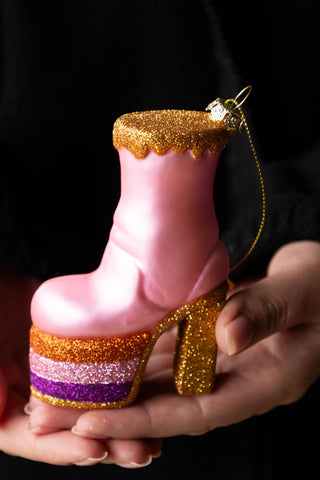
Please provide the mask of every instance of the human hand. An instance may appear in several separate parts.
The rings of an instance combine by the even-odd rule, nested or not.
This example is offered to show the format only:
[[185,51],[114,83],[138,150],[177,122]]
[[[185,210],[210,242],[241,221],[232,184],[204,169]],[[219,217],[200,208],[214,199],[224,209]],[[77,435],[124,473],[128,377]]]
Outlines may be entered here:
[[[161,337],[150,359],[142,389],[137,402],[130,407],[118,410],[93,410],[81,414],[77,412],[68,424],[63,408],[53,411],[51,406],[43,405],[34,407],[45,426],[50,427],[50,421],[70,429],[79,437],[101,439],[109,438],[118,439],[159,438],[185,434],[199,435],[218,427],[233,424],[252,416],[266,412],[279,405],[291,403],[299,399],[320,374],[320,298],[319,294],[320,274],[320,244],[313,242],[297,242],[286,246],[279,250],[271,261],[266,278],[241,288],[230,297],[217,322],[216,335],[220,350],[218,355],[216,385],[213,394],[201,396],[178,396],[174,391],[172,379],[172,354],[176,332],[172,331]],[[31,416],[31,424],[37,425],[36,416]]]
[[160,441],[149,441],[147,447],[144,441],[115,441],[109,445],[107,441],[103,442],[76,436],[69,431],[54,428],[40,436],[35,434],[29,422],[29,417],[23,410],[29,396],[29,368],[28,364],[29,342],[29,330],[31,322],[29,312],[31,298],[38,285],[36,280],[1,267],[0,272],[0,450],[8,454],[21,457],[40,462],[62,465],[78,464],[83,465],[92,465],[101,461],[110,463],[115,462],[122,463],[136,462],[144,463],[149,458],[149,454],[154,454],[160,450]]

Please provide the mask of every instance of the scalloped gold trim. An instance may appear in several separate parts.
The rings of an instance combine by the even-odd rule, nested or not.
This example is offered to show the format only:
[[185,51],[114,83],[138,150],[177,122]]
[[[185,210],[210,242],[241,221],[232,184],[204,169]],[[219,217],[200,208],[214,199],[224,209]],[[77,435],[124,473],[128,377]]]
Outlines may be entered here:
[[116,149],[123,147],[130,151],[137,159],[144,159],[151,150],[161,156],[172,150],[177,153],[183,153],[190,150],[195,158],[200,158],[208,149],[212,155],[218,153],[227,143],[230,137],[234,134],[236,130],[230,130],[222,120],[213,120],[210,113],[199,111],[177,110],[152,110],[154,111],[136,112],[130,113],[123,115],[116,120],[113,130],[113,142]]

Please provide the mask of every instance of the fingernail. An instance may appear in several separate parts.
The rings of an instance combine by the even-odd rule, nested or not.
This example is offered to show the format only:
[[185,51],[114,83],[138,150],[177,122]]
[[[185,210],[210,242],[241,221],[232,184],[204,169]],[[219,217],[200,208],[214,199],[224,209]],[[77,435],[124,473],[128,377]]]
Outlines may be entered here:
[[248,346],[253,337],[254,331],[254,325],[247,317],[241,316],[235,319],[228,324],[225,328],[225,336],[229,355],[233,355],[239,352]]
[[37,435],[41,435],[55,432],[58,429],[51,427],[47,427],[43,426],[43,427],[40,426],[32,427],[30,422],[28,420],[28,422],[26,425],[27,430],[33,434]]
[[24,407],[24,413],[28,415],[32,414],[31,413],[31,410],[30,403],[27,403]]
[[92,466],[97,464],[104,460],[108,455],[108,452],[105,452],[103,456],[99,458],[92,458],[90,457],[86,459],[75,463],[74,465],[79,466]]
[[150,456],[149,456],[146,462],[145,462],[141,464],[133,462],[125,463],[118,463],[117,465],[124,468],[130,468],[132,469],[137,468],[141,468],[150,465],[152,461],[152,457]]
[[76,426],[75,426],[71,428],[71,432],[76,435],[89,438],[97,439],[105,439],[106,437],[105,435],[101,435],[97,434],[92,431],[79,431]]
[[32,427],[32,426],[29,420],[26,425],[27,430],[34,434],[41,434],[47,431],[46,430],[41,427]]

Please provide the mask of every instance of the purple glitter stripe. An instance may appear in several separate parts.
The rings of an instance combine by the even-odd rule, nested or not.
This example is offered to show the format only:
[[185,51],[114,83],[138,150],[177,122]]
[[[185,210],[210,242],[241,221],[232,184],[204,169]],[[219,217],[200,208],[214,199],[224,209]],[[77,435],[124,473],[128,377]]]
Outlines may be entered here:
[[132,382],[104,384],[79,384],[58,382],[50,381],[38,376],[34,373],[30,371],[30,380],[31,384],[38,392],[58,399],[72,401],[98,403],[108,403],[117,402],[125,399],[131,390]]

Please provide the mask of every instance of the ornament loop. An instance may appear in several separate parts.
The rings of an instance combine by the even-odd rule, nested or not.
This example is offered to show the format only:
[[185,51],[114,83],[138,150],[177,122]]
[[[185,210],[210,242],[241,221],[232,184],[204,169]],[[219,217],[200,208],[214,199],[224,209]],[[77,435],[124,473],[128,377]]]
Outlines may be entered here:
[[[238,109],[246,101],[252,90],[252,86],[250,85],[248,85],[240,91],[234,99],[234,101],[236,104],[235,110],[236,109]],[[247,90],[247,93],[244,98],[243,98],[241,102],[239,102],[237,101],[239,97],[241,97]]]
[[[225,103],[226,108],[230,111],[230,113],[238,118],[242,116],[241,113],[241,107],[244,103],[250,94],[252,90],[252,87],[253,86],[249,85],[244,88],[237,94],[235,98],[231,98],[226,100]],[[246,92],[247,92],[244,98],[239,102],[238,103],[238,99]],[[239,109],[239,112],[235,111]],[[240,128],[242,125],[241,123]]]

